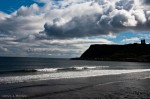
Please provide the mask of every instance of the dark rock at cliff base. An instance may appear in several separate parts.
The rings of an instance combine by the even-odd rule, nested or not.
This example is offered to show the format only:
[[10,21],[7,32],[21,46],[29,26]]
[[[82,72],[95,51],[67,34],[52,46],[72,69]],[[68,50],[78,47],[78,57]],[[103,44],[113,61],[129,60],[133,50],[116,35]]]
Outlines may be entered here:
[[146,62],[150,62],[150,44],[135,44],[119,45],[101,45],[95,44],[97,45],[92,45],[83,53],[79,59],[86,60],[93,60],[110,61],[131,61]]

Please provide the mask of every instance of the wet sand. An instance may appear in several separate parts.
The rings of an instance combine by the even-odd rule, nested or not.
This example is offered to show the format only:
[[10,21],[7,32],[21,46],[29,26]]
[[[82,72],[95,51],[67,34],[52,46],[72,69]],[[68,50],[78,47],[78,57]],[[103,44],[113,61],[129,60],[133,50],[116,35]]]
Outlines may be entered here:
[[103,76],[95,77],[77,78],[67,79],[49,80],[41,81],[29,82],[10,84],[0,84],[0,99],[142,99],[140,98],[146,99],[150,99],[150,81],[149,76],[150,78],[150,72],[142,72],[140,73],[134,73],[117,75]]

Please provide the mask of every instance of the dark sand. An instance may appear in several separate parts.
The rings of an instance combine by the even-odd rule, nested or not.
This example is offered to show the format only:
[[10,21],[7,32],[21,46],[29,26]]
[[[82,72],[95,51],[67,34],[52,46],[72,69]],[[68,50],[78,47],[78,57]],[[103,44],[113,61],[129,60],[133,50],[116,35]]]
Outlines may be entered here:
[[81,78],[67,79],[63,79],[43,81],[27,82],[15,84],[0,84],[0,99],[150,99],[150,80],[149,78],[145,79],[145,77],[149,77],[150,76],[150,72],[143,72],[141,73],[134,73],[117,75],[107,76],[93,77]]

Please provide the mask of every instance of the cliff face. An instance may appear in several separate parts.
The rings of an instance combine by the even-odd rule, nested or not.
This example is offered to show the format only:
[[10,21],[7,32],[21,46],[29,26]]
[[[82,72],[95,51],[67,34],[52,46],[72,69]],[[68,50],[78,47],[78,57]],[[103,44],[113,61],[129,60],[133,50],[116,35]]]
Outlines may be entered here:
[[112,60],[119,61],[150,61],[150,45],[146,44],[130,44],[126,45],[92,45],[81,55],[80,59],[91,60],[110,60],[114,61]]

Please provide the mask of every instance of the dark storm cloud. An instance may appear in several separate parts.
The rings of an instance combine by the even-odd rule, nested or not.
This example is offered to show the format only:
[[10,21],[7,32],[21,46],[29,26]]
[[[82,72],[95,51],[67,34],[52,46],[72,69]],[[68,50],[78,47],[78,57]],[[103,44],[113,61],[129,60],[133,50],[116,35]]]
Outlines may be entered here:
[[144,3],[149,5],[150,4],[150,0],[144,0]]
[[[44,29],[46,30],[42,31],[51,38],[61,38],[59,39],[73,38],[86,37],[90,36],[103,35],[107,35],[110,33],[117,33],[130,30],[141,31],[146,30],[150,30],[149,28],[150,24],[150,12],[145,10],[144,9],[139,7],[137,9],[137,6],[142,6],[135,0],[123,0],[115,1],[111,2],[111,0],[105,0],[102,2],[101,2],[98,0],[93,3],[98,3],[100,8],[102,11],[102,13],[94,13],[87,15],[78,16],[74,17],[69,21],[65,23],[61,24],[62,22],[63,17],[54,19],[51,23],[47,23],[44,25]],[[93,6],[95,5],[91,5],[89,7]]]
[[[23,6],[16,11],[9,15],[4,13],[0,12],[0,31],[1,33],[14,35],[21,38],[24,38],[28,36],[29,36],[30,41],[34,35],[35,37],[32,39],[63,39],[74,38],[87,37],[101,35],[105,35],[127,31],[131,29],[137,31],[149,30],[150,22],[150,11],[144,8],[142,1],[138,0],[78,0],[76,1],[72,0],[68,0],[69,4],[63,0],[57,2],[57,4],[52,0],[53,1],[45,0],[39,0],[37,1],[42,2],[44,1],[45,5],[46,6],[40,7],[36,4],[34,4],[29,7],[27,7]],[[150,0],[144,0],[145,4],[149,4]]]
[[[54,23],[55,24],[45,24],[44,29],[45,27],[45,31],[47,35],[56,38],[54,37],[58,38],[56,37],[61,38],[66,38],[81,37],[96,35],[98,32],[102,32],[99,30],[100,26],[95,23],[95,22],[99,20],[99,15],[89,15],[91,16],[87,16],[77,17],[73,18],[72,20],[61,26],[58,26],[58,25]],[[93,31],[94,30],[96,31]]]

